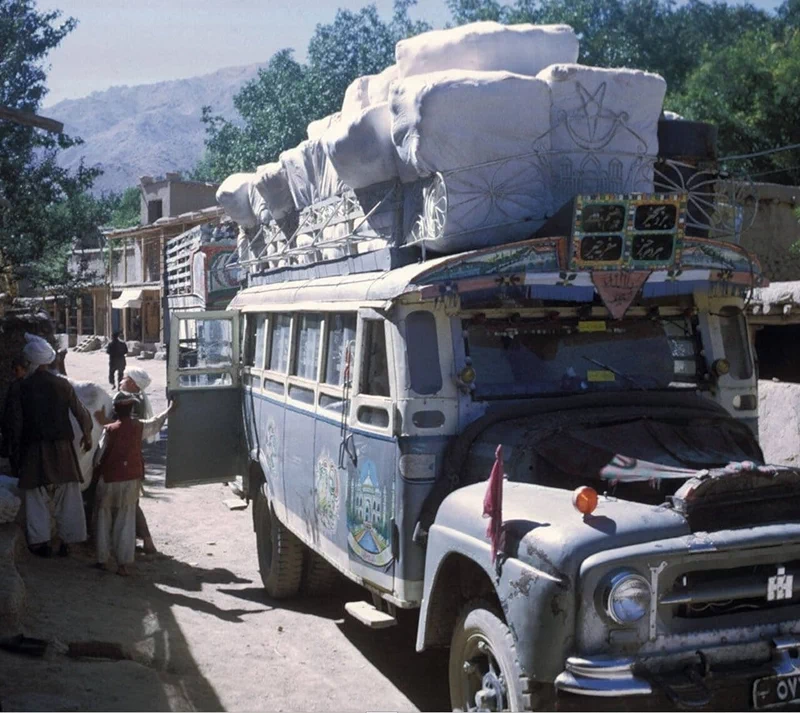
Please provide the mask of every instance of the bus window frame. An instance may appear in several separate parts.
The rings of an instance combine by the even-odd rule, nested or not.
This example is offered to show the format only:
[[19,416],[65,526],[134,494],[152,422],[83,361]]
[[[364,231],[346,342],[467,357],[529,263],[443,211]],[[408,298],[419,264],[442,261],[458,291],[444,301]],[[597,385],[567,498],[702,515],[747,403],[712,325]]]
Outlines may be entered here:
[[[389,329],[390,323],[384,316],[372,309],[359,309],[358,316],[354,370],[352,375],[353,393],[350,406],[349,422],[352,428],[386,436],[393,436],[396,419],[396,394],[393,332]],[[369,321],[381,322],[384,330],[384,342],[386,353],[386,362],[389,390],[389,396],[385,397],[361,393],[362,374],[366,361],[364,357],[366,345],[367,328],[365,322]],[[359,410],[363,407],[382,409],[388,413],[388,423],[384,426],[364,422],[358,419]]]

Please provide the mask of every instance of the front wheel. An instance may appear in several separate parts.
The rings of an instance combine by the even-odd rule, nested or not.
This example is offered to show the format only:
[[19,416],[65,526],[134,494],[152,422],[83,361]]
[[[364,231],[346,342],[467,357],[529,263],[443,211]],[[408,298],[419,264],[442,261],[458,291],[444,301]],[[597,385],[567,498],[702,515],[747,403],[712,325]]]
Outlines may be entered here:
[[484,602],[474,602],[466,606],[454,630],[451,642],[449,665],[449,679],[452,710],[469,711],[519,711],[531,709],[530,681],[522,672],[511,632],[494,607]]
[[304,553],[302,544],[276,517],[264,493],[259,489],[254,501],[253,512],[255,527],[259,568],[263,584],[268,596],[275,599],[284,599],[296,595],[300,587],[303,570]]

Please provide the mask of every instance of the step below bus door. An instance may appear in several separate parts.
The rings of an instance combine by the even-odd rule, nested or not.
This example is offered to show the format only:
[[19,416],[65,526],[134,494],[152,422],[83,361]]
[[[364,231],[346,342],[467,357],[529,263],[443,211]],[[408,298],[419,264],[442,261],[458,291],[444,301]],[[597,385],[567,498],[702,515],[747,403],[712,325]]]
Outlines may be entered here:
[[239,314],[235,312],[215,311],[174,313],[171,317],[170,342],[167,379],[169,396],[175,405],[168,418],[166,487],[176,487],[204,483],[233,481],[237,476],[246,474],[247,451],[244,439],[240,366]]

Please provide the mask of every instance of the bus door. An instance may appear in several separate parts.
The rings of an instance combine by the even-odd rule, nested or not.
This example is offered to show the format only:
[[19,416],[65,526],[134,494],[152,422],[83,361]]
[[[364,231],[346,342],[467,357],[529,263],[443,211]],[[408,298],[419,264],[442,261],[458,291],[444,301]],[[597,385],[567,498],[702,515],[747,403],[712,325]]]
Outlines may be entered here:
[[396,413],[392,396],[393,378],[392,350],[387,349],[388,337],[387,323],[379,312],[361,308],[358,317],[355,368],[347,427],[342,444],[342,460],[347,472],[348,483],[346,490],[347,543],[351,569],[372,584],[388,592],[393,591],[397,538],[395,520],[395,477],[397,466],[397,440],[394,434]]
[[243,429],[242,399],[239,366],[239,313],[223,311],[204,312],[197,311],[172,314],[167,380],[169,397],[175,404],[168,421],[166,487],[176,487],[202,483],[233,481],[237,475],[246,475],[247,451]]

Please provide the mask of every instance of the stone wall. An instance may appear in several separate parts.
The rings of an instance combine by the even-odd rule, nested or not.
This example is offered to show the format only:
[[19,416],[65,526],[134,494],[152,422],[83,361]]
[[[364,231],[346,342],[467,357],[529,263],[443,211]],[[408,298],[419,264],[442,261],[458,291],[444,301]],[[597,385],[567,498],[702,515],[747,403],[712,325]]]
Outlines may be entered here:
[[[756,216],[753,224],[742,233],[741,245],[757,255],[765,275],[771,281],[783,281],[800,280],[800,254],[793,254],[790,250],[791,245],[800,241],[800,223],[795,212],[800,205],[800,187],[763,183],[756,183],[753,187],[758,196]],[[751,214],[755,202],[752,196],[745,200],[745,214]]]

